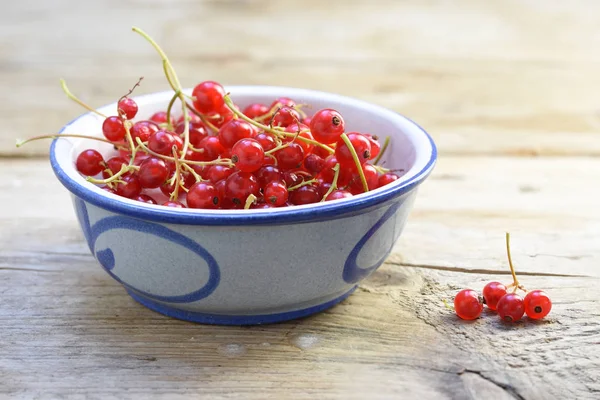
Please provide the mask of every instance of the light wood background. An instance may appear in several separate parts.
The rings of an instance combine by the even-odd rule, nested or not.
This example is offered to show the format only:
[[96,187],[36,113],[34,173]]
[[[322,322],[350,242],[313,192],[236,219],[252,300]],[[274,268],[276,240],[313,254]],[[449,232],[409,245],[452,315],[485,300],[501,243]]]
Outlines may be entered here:
[[[45,399],[263,398],[376,399],[596,399],[600,397],[600,189],[600,1],[435,1],[357,0],[247,1],[23,0],[4,4],[0,19],[0,226],[0,398]],[[358,97],[392,108],[417,121],[432,134],[441,151],[438,167],[421,189],[407,228],[385,265],[342,304],[317,316],[284,324],[250,328],[200,326],[169,319],[139,306],[99,268],[85,247],[66,192],[54,178],[47,161],[48,142],[15,149],[15,139],[55,131],[82,111],[63,96],[57,80],[65,77],[72,90],[93,105],[103,105],[120,97],[141,75],[145,78],[138,94],[167,89],[159,61],[152,49],[129,29],[134,24],[146,30],[165,48],[186,87],[209,78],[228,84],[269,84],[314,88]],[[464,286],[480,290],[488,280],[509,281],[503,243],[505,230],[512,231],[515,262],[526,287],[547,289],[555,303],[548,320],[505,326],[493,314],[472,323],[459,322],[442,304]]]

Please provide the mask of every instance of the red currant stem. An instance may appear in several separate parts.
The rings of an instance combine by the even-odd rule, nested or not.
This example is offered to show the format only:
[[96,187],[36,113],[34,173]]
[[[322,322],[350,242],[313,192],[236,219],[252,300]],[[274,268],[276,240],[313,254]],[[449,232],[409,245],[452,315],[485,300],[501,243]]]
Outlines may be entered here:
[[176,87],[171,76],[169,69],[169,62],[163,59],[163,70],[166,78],[168,82],[172,89],[172,90],[177,91]]
[[166,113],[166,117],[167,129],[171,130],[173,126],[171,120],[171,111],[175,101],[179,98],[180,92],[176,90],[170,101],[169,102]]
[[512,261],[510,249],[510,233],[506,232],[506,246],[507,254],[509,265],[513,279],[513,283],[508,287],[510,287],[514,286],[514,291],[515,293],[517,289],[520,285],[516,275],[514,267]]
[[177,76],[168,58],[164,52],[156,42],[145,32],[141,29],[136,27],[132,27],[133,31],[139,34],[147,40],[155,49],[159,54],[161,58],[168,69],[172,73],[172,77],[175,84],[175,90],[181,90],[180,84]]
[[310,179],[312,180],[304,181],[298,184],[287,189],[288,191],[288,192],[296,190],[301,187],[304,186],[310,185],[317,182],[317,179]]
[[[260,123],[248,117],[234,107],[228,93],[224,97],[225,104],[231,109],[231,111],[241,119],[275,136],[279,136],[292,137],[298,136],[298,140],[318,146],[323,148],[329,152],[333,153],[336,151],[328,146],[314,140],[308,139],[298,135],[298,133],[286,132],[283,129],[279,130],[266,125]],[[310,132],[308,129],[304,131]]]
[[381,149],[378,155],[375,160],[374,159],[373,165],[377,164],[381,159],[383,155],[387,149],[389,145],[390,141],[390,137],[388,136],[387,136]]
[[184,163],[181,166],[194,176],[196,182],[203,181],[205,180],[192,168],[188,165]]
[[262,122],[267,120],[271,120],[273,118],[274,114],[276,114],[283,105],[279,102],[277,102],[268,112],[262,115],[255,118],[253,119],[257,122]]
[[244,209],[249,209],[252,204],[257,200],[257,198],[254,194],[250,194],[247,198],[245,204]]
[[120,171],[108,178],[99,180],[92,177],[86,177],[86,180],[95,184],[107,184],[111,182],[115,181],[121,176],[129,172],[130,168],[131,169],[129,165],[122,165]]
[[174,189],[172,193],[171,192],[170,200],[176,200],[178,199],[179,191],[179,187],[181,183],[181,178],[180,173],[181,169],[179,157],[178,159],[177,154],[177,150],[176,146],[173,146],[172,152],[174,157],[175,169],[175,175],[174,173],[175,180]]
[[62,89],[69,99],[70,99],[89,111],[94,113],[104,118],[106,118],[106,116],[85,103],[71,93],[66,84],[66,82],[64,79],[60,79],[60,81]]
[[[225,158],[221,159],[220,158],[212,161],[194,161],[185,159],[182,163],[193,165],[199,165],[203,166],[212,165],[222,165],[230,167],[234,166],[230,159]],[[147,153],[154,156],[168,161],[175,162],[175,158],[157,153],[151,150],[143,143],[139,137],[136,140],[140,148],[141,148]]]
[[206,116],[198,112],[193,106],[188,103],[187,102],[187,106],[191,112],[200,118],[204,125],[214,132],[214,133],[218,133],[219,129],[213,124],[212,124]]
[[[63,137],[67,137],[87,139],[99,141],[111,144],[111,145],[115,145],[114,143],[104,138],[84,135],[74,134],[54,134],[52,135],[44,135],[32,137],[25,140],[21,140],[17,139],[16,143],[16,147],[18,148],[30,142],[42,139],[55,139]],[[116,147],[121,147],[120,145]]]
[[357,168],[358,173],[360,177],[364,192],[368,192],[369,191],[367,182],[361,165],[357,154],[355,149],[351,142],[346,133],[342,133],[341,137],[351,153],[353,159]]
[[378,173],[383,174],[390,172],[391,170],[387,168],[381,166],[373,165],[372,165]]
[[134,91],[135,89],[141,85],[141,81],[145,78],[143,77],[144,76],[140,77],[135,85],[130,89],[129,89],[128,93],[124,95],[119,99],[117,103],[131,95]]
[[455,308],[448,304],[447,300],[446,302],[446,299],[444,299],[442,300],[446,308],[450,310],[455,310],[453,309]]
[[130,122],[128,121],[124,121],[124,125],[126,133],[126,137],[130,147],[131,152],[131,156],[129,164],[133,165],[138,148],[138,147],[135,146],[130,130]]
[[269,156],[278,151],[291,145],[294,141],[293,139],[292,141],[284,143],[282,143],[278,145],[272,149],[268,151],[265,151],[264,154]]
[[276,165],[278,165],[278,161],[276,157],[271,154],[267,154],[265,153],[266,155],[274,160],[274,165],[278,166]]
[[320,202],[324,202],[327,197],[335,190],[337,189],[337,185],[340,169],[340,164],[336,162],[336,165],[331,169],[334,170],[334,175],[331,186],[320,201]]

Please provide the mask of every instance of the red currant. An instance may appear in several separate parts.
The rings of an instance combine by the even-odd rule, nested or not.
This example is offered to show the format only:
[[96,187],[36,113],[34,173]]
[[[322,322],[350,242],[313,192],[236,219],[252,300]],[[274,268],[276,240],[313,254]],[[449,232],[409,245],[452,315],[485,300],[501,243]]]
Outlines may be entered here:
[[163,206],[175,208],[186,208],[181,202],[170,200],[168,200],[162,204]]
[[548,295],[544,291],[540,290],[534,290],[529,292],[528,292],[524,299],[524,306],[525,312],[529,318],[536,319],[541,319],[545,317],[550,312],[552,307],[552,303]]
[[193,104],[197,111],[204,114],[211,113],[218,113],[224,105],[224,100],[225,90],[219,83],[212,81],[206,81],[197,85],[193,90],[192,95],[194,98]]
[[212,183],[199,181],[192,185],[189,190],[186,197],[187,204],[189,208],[212,209],[217,209],[220,204],[220,194],[217,188]]
[[135,198],[136,201],[143,202],[149,204],[157,204],[157,202],[150,196],[145,194],[141,194]]
[[232,154],[231,159],[237,169],[244,172],[253,172],[259,169],[263,165],[264,155],[264,150],[258,141],[249,138],[245,138],[238,141],[232,148]]
[[378,140],[378,137],[370,134],[363,134],[369,141],[371,145],[371,155],[370,159],[374,159],[375,158],[379,155],[381,148],[381,146]]
[[382,187],[391,183],[400,178],[395,173],[389,172],[380,176],[378,180],[378,187]]
[[274,100],[272,104],[270,105],[269,109],[272,109],[277,106],[278,107],[288,106],[289,107],[295,107],[296,104],[295,101],[289,98],[285,97],[281,97],[275,100]]
[[138,111],[138,106],[136,102],[131,98],[125,97],[118,102],[118,111],[119,115],[123,115],[126,119],[130,120],[134,118]]
[[143,188],[159,188],[166,180],[169,177],[170,169],[167,165],[164,160],[153,157],[149,157],[140,164],[140,168],[138,172],[138,175],[140,183]]
[[248,118],[254,119],[262,116],[266,114],[269,110],[266,105],[258,103],[254,103],[245,108],[243,112]]
[[302,147],[297,142],[292,142],[285,147],[277,151],[273,154],[276,158],[278,167],[284,170],[289,169],[297,168],[301,165],[304,158],[304,151]]
[[[206,129],[202,123],[194,122],[189,122],[189,141],[194,147],[198,148],[200,147],[200,143],[204,138],[208,136]],[[175,133],[182,135],[185,130],[185,123],[180,123],[176,126]]]
[[219,165],[210,166],[204,174],[202,174],[204,178],[215,184],[231,175],[234,171],[234,169],[230,167]]
[[353,197],[352,193],[349,192],[345,190],[334,190],[327,196],[325,200],[328,201],[346,198]]
[[269,182],[275,182],[282,181],[283,177],[278,167],[271,165],[263,165],[256,173],[255,175],[261,187],[265,187]]
[[276,143],[272,135],[268,134],[264,132],[262,132],[258,134],[253,138],[256,140],[260,143],[264,150],[264,151],[268,151],[276,147]]
[[115,189],[117,194],[123,197],[134,199],[138,197],[141,193],[142,189],[139,179],[136,174],[127,173],[120,177]]
[[113,142],[117,142],[123,140],[126,135],[126,131],[123,120],[116,116],[110,116],[105,119],[102,126],[102,131],[105,137],[109,140]]
[[524,303],[522,297],[515,293],[509,293],[500,298],[497,304],[497,310],[498,314],[504,321],[509,322],[515,322],[521,319],[524,313]]
[[193,160],[198,161],[211,161],[215,160],[224,153],[225,149],[221,144],[219,138],[215,136],[208,136],[201,141],[199,147],[200,151],[194,152]]
[[[379,183],[379,176],[377,171],[373,165],[365,163],[362,167],[364,176],[367,183],[368,191],[373,190],[377,188]],[[354,195],[359,194],[364,192],[364,188],[361,180],[359,174],[354,174],[350,181],[349,188],[350,192]]]
[[255,135],[255,131],[253,127],[248,123],[239,119],[235,119],[228,122],[221,127],[218,135],[221,145],[227,148],[230,148],[236,143],[240,140],[246,138],[253,138]]
[[314,175],[318,174],[324,168],[325,164],[325,160],[319,156],[312,153],[306,156],[303,163],[305,169],[309,172]]
[[134,143],[136,143],[136,138],[139,137],[142,142],[147,142],[151,135],[156,132],[160,129],[158,125],[150,121],[137,121],[132,127],[130,132],[133,139]]
[[152,135],[148,140],[148,148],[154,152],[163,155],[172,155],[173,146],[178,146],[178,144],[173,133],[163,130],[159,130]]
[[456,314],[462,319],[467,320],[473,320],[479,317],[483,309],[483,305],[482,300],[478,293],[473,290],[469,289],[464,289],[459,292],[456,296],[454,300],[454,306]]
[[345,123],[340,113],[332,109],[322,109],[313,116],[310,123],[310,130],[315,139],[321,143],[328,144],[336,143],[339,139],[344,130]]
[[107,179],[120,171],[123,165],[128,165],[128,161],[124,158],[119,156],[114,156],[116,157],[112,157],[106,161],[106,168],[103,169],[102,173],[103,179]]
[[276,113],[272,120],[272,125],[277,126],[286,127],[300,120],[300,115],[297,110],[291,107],[284,106]]
[[105,163],[102,155],[97,151],[93,149],[88,149],[80,153],[76,160],[76,167],[78,171],[84,175],[89,176],[94,176],[100,173],[104,168]]
[[292,191],[289,197],[291,203],[295,205],[299,205],[316,203],[320,201],[322,197],[319,193],[318,189],[314,186],[310,185],[306,185]]
[[269,203],[276,207],[282,206],[287,202],[289,194],[287,189],[285,185],[280,182],[274,181],[267,184],[264,188],[264,196],[265,202]]
[[[370,152],[371,150],[371,146],[369,140],[362,134],[356,132],[352,132],[347,135],[349,140],[356,152],[361,165],[365,163],[371,156]],[[344,141],[340,138],[337,143],[335,151],[336,158],[341,165],[352,166],[356,165],[351,151]]]
[[229,176],[226,180],[225,189],[225,193],[226,197],[232,200],[234,204],[243,206],[248,196],[252,194],[256,196],[259,192],[259,185],[255,176],[250,173],[238,171]]
[[165,123],[167,122],[167,113],[163,111],[160,111],[155,113],[150,117],[150,121],[154,122],[158,124]]
[[484,286],[482,293],[486,304],[491,310],[496,310],[498,302],[503,296],[507,294],[506,286],[499,282],[490,282]]

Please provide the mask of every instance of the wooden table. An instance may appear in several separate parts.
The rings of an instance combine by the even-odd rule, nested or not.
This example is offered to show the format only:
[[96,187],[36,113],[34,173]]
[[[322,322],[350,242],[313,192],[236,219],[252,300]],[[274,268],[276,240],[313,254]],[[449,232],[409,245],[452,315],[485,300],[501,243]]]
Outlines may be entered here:
[[[598,182],[600,177],[600,3],[596,1],[426,1],[422,2],[337,0],[269,1],[78,1],[42,2],[26,0],[8,3],[0,17],[0,121],[0,202],[0,399],[181,399],[185,398],[296,399],[588,399],[600,399],[600,215]],[[316,88],[366,99],[406,114],[430,130],[441,152],[434,174],[422,187],[408,226],[386,263],[347,300],[324,313],[294,322],[251,328],[202,326],[166,318],[135,303],[97,264],[86,249],[66,192],[53,176],[47,161],[47,142],[15,150],[14,138],[52,132],[82,111],[62,97],[57,78],[65,77],[73,90],[95,106],[114,101],[143,74],[142,93],[166,89],[159,62],[151,48],[128,30],[132,24],[146,29],[165,47],[186,86],[208,78],[228,84],[272,84]],[[488,280],[510,281],[504,247],[504,231],[513,233],[513,256],[524,285],[549,291],[555,305],[547,320],[504,325],[494,314],[465,324],[442,304],[463,287],[480,290]]]

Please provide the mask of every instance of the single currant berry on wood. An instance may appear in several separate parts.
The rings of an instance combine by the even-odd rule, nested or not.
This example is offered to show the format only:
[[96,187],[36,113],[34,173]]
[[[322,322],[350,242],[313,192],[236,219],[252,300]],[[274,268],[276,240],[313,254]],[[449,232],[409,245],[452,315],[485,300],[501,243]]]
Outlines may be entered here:
[[540,290],[534,290],[529,292],[528,292],[524,299],[524,306],[525,312],[529,318],[536,319],[541,319],[545,317],[550,311],[552,307],[552,303],[548,295],[544,291]]
[[507,293],[506,286],[499,282],[490,282],[484,286],[482,293],[486,304],[491,310],[497,310],[497,305],[500,299]]
[[84,175],[89,176],[94,176],[100,173],[104,168],[104,160],[102,155],[97,151],[93,149],[88,149],[80,153],[76,160],[76,167],[78,171]]
[[315,140],[325,144],[332,144],[338,141],[345,128],[345,123],[340,113],[332,109],[322,109],[313,116],[310,122],[310,129]]
[[125,97],[118,102],[118,113],[124,117],[129,120],[133,119],[137,114],[138,110],[138,106],[136,102],[131,98]]
[[507,293],[498,301],[497,306],[497,312],[501,319],[507,322],[515,322],[521,319],[524,313],[524,303],[522,297],[515,293]]
[[479,317],[483,309],[483,303],[482,299],[476,291],[469,289],[464,289],[459,292],[455,297],[454,302],[454,306],[456,314],[462,319],[467,320],[473,320]]

